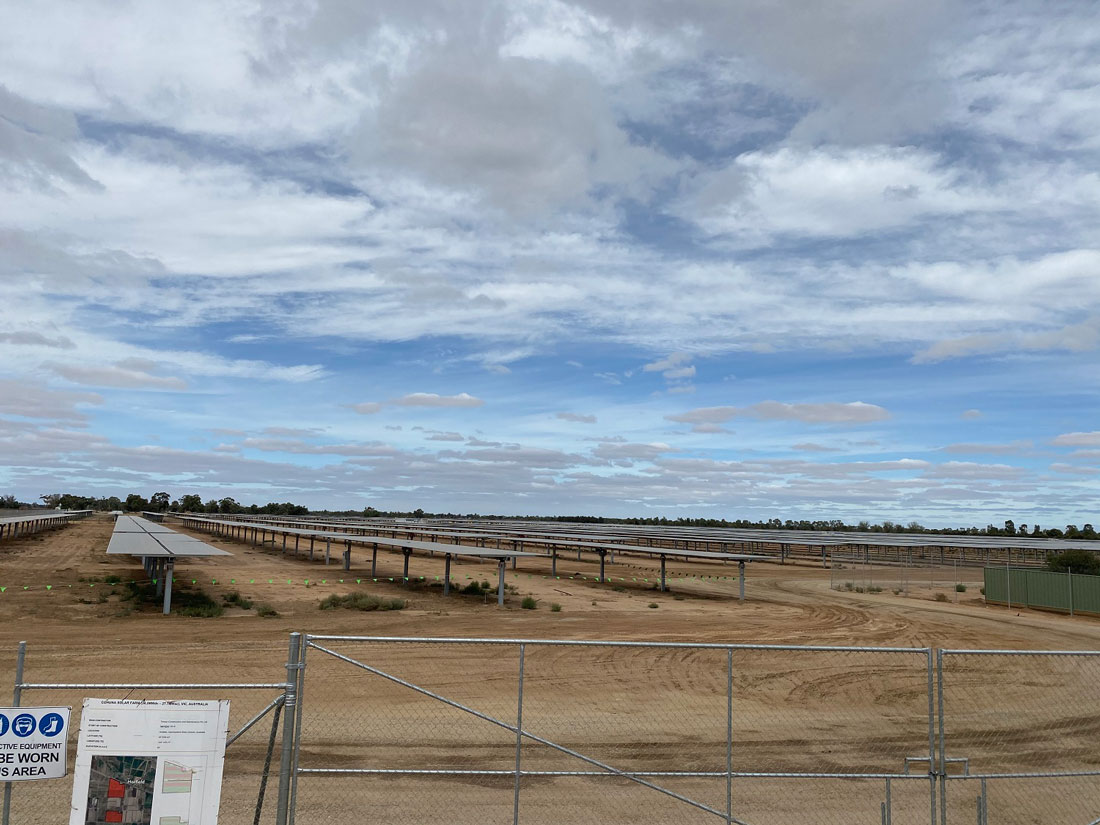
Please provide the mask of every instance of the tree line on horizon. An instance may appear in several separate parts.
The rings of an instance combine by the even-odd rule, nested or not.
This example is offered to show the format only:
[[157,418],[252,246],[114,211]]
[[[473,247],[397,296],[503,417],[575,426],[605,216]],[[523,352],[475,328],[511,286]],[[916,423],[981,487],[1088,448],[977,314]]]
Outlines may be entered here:
[[[853,525],[839,519],[817,520],[770,519],[766,520],[697,518],[637,517],[506,515],[470,513],[432,513],[420,508],[408,511],[381,510],[368,506],[361,510],[333,510],[315,511],[340,515],[361,515],[366,517],[425,518],[548,521],[595,524],[619,524],[645,526],[669,526],[834,532],[895,533],[923,533],[951,535],[1013,536],[1043,538],[1100,539],[1092,524],[1068,524],[1064,529],[1049,528],[1006,520],[1002,528],[989,524],[983,528],[972,526],[945,528],[929,528],[915,521],[904,524],[886,520],[878,524],[863,520]],[[310,508],[290,502],[245,505],[228,496],[204,501],[199,494],[186,494],[174,500],[168,492],[158,491],[147,498],[132,492],[123,499],[116,496],[93,497],[56,493],[42,495],[40,505],[22,502],[12,495],[0,496],[0,509],[25,509],[35,507],[69,510],[183,512],[218,514],[258,514],[296,516],[311,514]]]

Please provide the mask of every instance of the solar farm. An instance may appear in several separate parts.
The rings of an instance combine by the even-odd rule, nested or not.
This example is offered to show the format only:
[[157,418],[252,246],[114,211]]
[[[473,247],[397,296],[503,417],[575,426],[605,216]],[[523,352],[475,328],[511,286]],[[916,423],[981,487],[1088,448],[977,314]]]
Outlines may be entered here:
[[[1064,546],[1100,551],[1100,543],[969,536],[811,533],[523,522],[87,513],[0,528],[0,611],[9,630],[0,674],[23,704],[80,704],[82,697],[226,698],[233,700],[221,822],[347,822],[367,811],[382,822],[739,822],[748,823],[1093,822],[1100,818],[1100,755],[1093,743],[1100,710],[1100,617],[987,604],[981,592],[986,567],[1039,568],[1047,552]],[[62,822],[66,802],[24,782],[9,798],[11,823]],[[195,612],[200,598],[218,609]]]

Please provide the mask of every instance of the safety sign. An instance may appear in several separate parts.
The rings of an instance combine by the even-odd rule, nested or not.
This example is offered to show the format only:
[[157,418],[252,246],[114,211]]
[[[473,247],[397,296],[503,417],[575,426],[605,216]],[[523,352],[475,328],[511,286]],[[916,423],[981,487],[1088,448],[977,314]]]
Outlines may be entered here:
[[19,707],[15,708],[0,708],[0,781],[14,781],[59,778],[66,776],[67,735],[71,708],[67,707]]

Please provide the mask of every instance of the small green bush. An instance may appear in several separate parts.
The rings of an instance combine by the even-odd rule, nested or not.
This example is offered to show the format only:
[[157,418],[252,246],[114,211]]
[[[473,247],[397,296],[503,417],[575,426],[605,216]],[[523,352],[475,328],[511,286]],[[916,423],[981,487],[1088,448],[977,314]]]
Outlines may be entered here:
[[961,583],[957,583],[955,587],[956,592],[963,593],[967,592],[967,586]]
[[[465,595],[470,595],[479,596],[483,594],[482,584],[476,581],[472,581],[459,591],[459,592]],[[487,586],[484,590],[488,590]]]
[[532,596],[528,596],[523,598],[521,602],[521,608],[524,609],[533,610],[537,608],[537,602]]
[[562,608],[561,604],[557,603],[552,603],[550,607],[551,612],[561,612]]
[[104,578],[104,582],[108,584],[115,585],[120,584],[122,581],[121,577],[112,573]]
[[244,597],[237,591],[231,591],[223,596],[223,600],[226,605],[239,607],[246,610],[250,609],[254,606],[252,601]]
[[256,611],[257,615],[264,618],[273,617],[277,617],[280,615],[270,604],[262,603],[257,606]]
[[648,608],[654,609],[658,608],[659,604],[652,602],[648,604]]
[[882,592],[882,588],[878,586],[871,586],[867,588],[867,593],[877,593]]
[[937,593],[935,596],[935,601],[940,602],[948,602],[948,597],[943,593]]
[[404,609],[407,605],[406,600],[398,598],[386,600],[362,591],[343,595],[333,594],[320,601],[319,609],[324,610],[343,608],[364,611],[382,610],[383,611]]
[[986,591],[984,586],[980,588],[980,594],[984,596]]

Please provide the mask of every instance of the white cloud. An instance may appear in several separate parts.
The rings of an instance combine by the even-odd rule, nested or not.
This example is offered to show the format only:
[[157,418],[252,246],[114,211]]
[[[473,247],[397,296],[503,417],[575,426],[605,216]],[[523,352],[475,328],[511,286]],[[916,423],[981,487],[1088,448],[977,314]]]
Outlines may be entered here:
[[691,361],[693,356],[690,353],[678,352],[656,361],[643,365],[643,371],[648,372],[663,372],[677,368],[684,364]]
[[1100,446],[1100,431],[1092,431],[1088,432],[1073,432],[1061,434],[1051,440],[1051,444],[1055,446],[1082,447],[1091,447]]
[[125,368],[121,366],[84,366],[46,362],[43,366],[62,378],[79,384],[103,387],[174,390],[181,391],[188,389],[187,383],[179,378],[152,375],[145,371]]
[[971,408],[964,411],[960,417],[965,420],[975,420],[983,418],[985,416],[980,409]]
[[433,393],[413,393],[391,400],[386,403],[402,406],[467,408],[480,407],[484,405],[484,401],[464,392],[450,396],[443,396]]
[[78,407],[89,405],[101,405],[104,399],[98,394],[55,390],[23,381],[0,379],[0,413],[39,419],[51,419],[70,422],[83,421],[86,416]]
[[1009,443],[1000,444],[990,443],[961,443],[949,445],[942,448],[942,452],[961,454],[1019,454],[1030,449],[1034,446],[1031,440],[1019,440]]
[[568,412],[557,412],[555,417],[561,420],[577,423],[583,423],[592,424],[597,423],[597,417],[594,415],[587,415]]
[[862,402],[788,403],[773,401],[765,401],[745,407],[718,407],[698,408],[684,413],[664,416],[668,420],[681,423],[721,423],[737,417],[748,417],[763,420],[790,420],[816,424],[859,424],[884,420],[890,417],[890,412],[879,406]]
[[19,346],[34,346],[59,349],[72,349],[76,346],[71,340],[63,336],[52,338],[37,332],[26,330],[7,333],[0,333],[0,341]]

